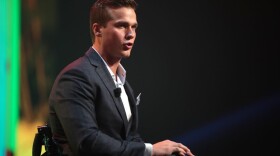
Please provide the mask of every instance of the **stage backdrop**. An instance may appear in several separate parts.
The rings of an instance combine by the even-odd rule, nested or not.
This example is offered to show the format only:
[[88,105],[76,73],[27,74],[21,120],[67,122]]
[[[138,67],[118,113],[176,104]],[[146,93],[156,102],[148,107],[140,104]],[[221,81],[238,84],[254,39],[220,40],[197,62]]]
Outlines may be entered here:
[[[155,0],[151,1],[139,1],[137,13],[139,26],[135,45],[130,58],[122,61],[127,71],[127,78],[134,90],[135,94],[142,93],[139,108],[140,123],[139,130],[145,141],[153,143],[166,139],[176,140],[185,144],[191,149],[195,155],[225,155],[229,156],[240,155],[273,155],[278,152],[279,130],[280,91],[279,36],[279,6],[273,1],[257,1],[241,0],[229,1],[208,0],[196,1],[170,1]],[[63,67],[86,52],[91,45],[89,30],[89,10],[93,1],[86,0],[80,1],[69,0],[65,1],[39,1],[33,0],[22,4],[22,65],[25,75],[22,74],[22,91],[23,97],[21,103],[21,116],[26,122],[21,123],[32,123],[36,133],[35,120],[39,120],[38,124],[42,123],[47,114],[47,100],[49,92],[55,77]]]

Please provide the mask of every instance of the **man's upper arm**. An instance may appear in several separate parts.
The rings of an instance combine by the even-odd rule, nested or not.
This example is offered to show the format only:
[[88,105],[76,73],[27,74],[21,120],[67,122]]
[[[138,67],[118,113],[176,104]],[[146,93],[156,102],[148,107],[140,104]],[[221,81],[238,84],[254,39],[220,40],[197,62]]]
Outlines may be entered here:
[[55,92],[55,102],[54,107],[57,115],[61,123],[70,146],[75,154],[85,154],[120,155],[143,155],[144,150],[145,146],[144,143],[133,142],[129,141],[117,140],[100,131],[97,123],[95,111],[95,106],[93,102],[95,97],[96,86],[92,86],[87,76],[82,71],[78,70],[71,70],[64,73],[60,78],[57,84]]

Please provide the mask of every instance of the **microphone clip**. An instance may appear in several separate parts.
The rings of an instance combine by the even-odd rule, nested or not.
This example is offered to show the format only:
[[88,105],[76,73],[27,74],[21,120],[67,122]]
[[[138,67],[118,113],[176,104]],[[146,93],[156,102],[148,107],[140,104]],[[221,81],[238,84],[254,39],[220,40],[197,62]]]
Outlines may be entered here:
[[120,95],[122,91],[120,87],[118,87],[114,89],[115,98],[116,97],[120,97]]

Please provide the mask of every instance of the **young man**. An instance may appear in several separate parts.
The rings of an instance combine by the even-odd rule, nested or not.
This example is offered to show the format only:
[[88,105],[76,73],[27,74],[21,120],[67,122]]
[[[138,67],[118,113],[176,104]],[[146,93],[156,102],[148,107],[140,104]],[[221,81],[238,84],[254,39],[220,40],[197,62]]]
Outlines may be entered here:
[[158,155],[170,155],[176,152],[181,155],[192,155],[189,149],[182,144],[167,140],[154,144],[144,143],[137,132],[138,122],[138,118],[136,100],[132,89],[126,81],[126,72],[120,63],[122,58],[129,58],[136,36],[137,21],[135,12],[136,4],[133,0],[99,0],[91,7],[90,18],[90,28],[93,44],[83,57],[76,60],[63,69],[63,70],[58,76],[53,86],[49,101],[50,103],[50,122],[54,139],[59,145],[63,154],[84,156],[89,155],[116,155],[129,156]]

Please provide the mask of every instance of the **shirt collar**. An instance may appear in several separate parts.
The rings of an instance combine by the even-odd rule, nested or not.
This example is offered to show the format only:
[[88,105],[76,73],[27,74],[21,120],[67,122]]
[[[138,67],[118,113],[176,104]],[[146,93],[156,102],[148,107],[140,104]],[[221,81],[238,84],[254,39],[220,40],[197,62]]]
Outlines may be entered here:
[[114,74],[110,68],[107,63],[101,56],[97,50],[92,46],[92,47],[97,53],[103,61],[107,68],[114,81],[116,81],[118,84],[120,80],[123,86],[125,84],[126,76],[126,71],[122,65],[120,63],[117,69],[117,81],[116,78]]

